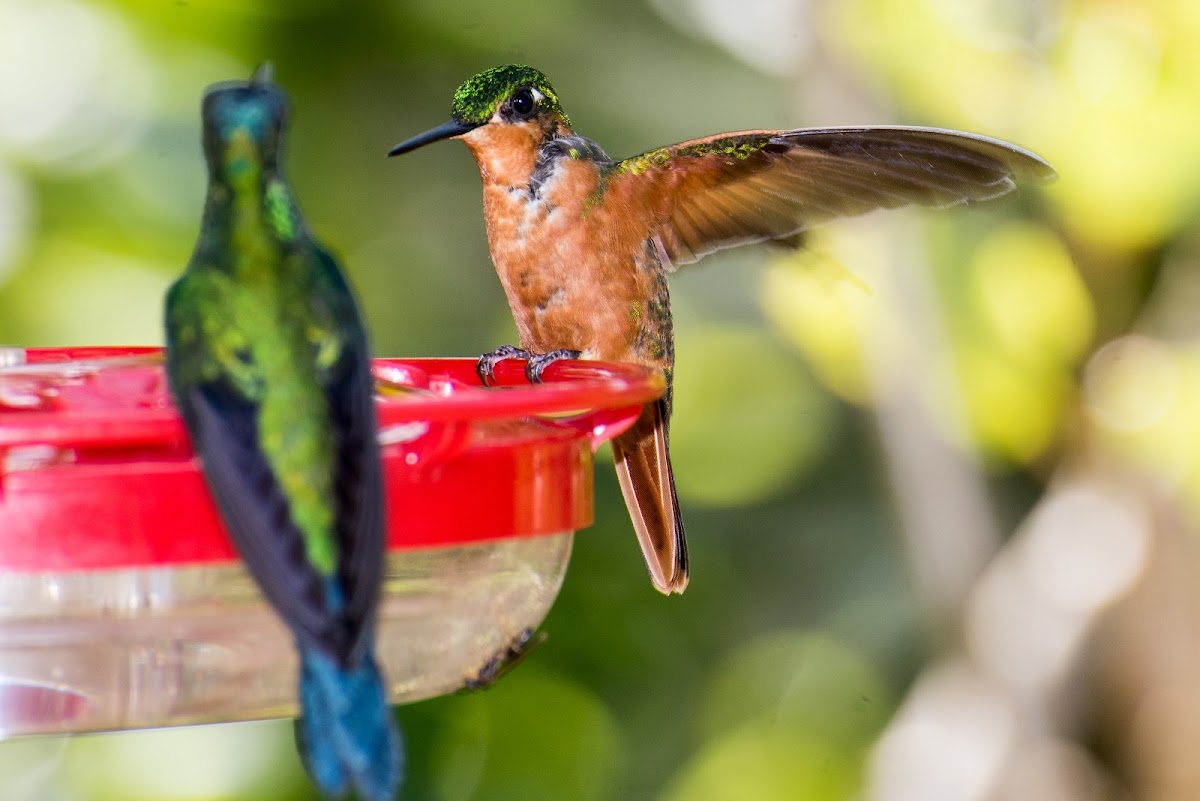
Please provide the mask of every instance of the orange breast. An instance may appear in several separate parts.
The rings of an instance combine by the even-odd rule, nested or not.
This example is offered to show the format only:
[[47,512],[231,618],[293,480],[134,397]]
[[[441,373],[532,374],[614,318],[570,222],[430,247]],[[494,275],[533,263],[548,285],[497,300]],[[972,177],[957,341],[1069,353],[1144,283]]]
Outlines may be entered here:
[[583,351],[584,357],[635,362],[669,368],[670,315],[665,281],[655,253],[646,247],[649,219],[610,199],[597,203],[594,197],[600,174],[595,162],[563,158],[534,198],[527,188],[484,179],[484,203],[491,254],[515,317],[522,346],[539,353],[563,347]]

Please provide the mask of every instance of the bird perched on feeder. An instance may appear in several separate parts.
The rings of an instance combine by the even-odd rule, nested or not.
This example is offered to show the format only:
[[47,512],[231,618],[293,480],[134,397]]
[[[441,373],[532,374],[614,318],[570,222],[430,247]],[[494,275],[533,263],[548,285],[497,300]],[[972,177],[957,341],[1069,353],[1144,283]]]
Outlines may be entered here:
[[682,592],[688,580],[687,549],[668,450],[674,342],[666,274],[713,252],[743,244],[793,237],[816,222],[914,203],[937,207],[995,198],[1014,189],[1014,179],[1045,179],[1054,171],[1036,155],[1006,142],[967,133],[916,127],[856,127],[727,133],[665,147],[623,160],[612,160],[599,145],[575,133],[549,80],[535,68],[510,64],[468,78],[454,93],[450,121],[393,147],[392,157],[448,137],[462,140],[476,160],[483,181],[485,221],[491,254],[517,325],[520,347],[503,346],[481,357],[478,370],[486,382],[499,358],[528,357],[527,376],[538,381],[547,364],[563,356],[631,362],[662,369],[669,386],[662,400],[647,406],[634,426],[612,441],[619,481],[655,588],[665,593]]
[[298,744],[306,769],[324,795],[339,796],[352,786],[364,801],[393,799],[403,773],[400,741],[373,651],[375,620],[380,596],[385,543],[382,477],[367,336],[353,295],[335,260],[311,238],[279,163],[288,105],[265,65],[247,82],[217,84],[202,99],[203,139],[209,181],[201,231],[187,270],[171,288],[166,301],[167,376],[220,514],[249,571],[296,638],[300,659]]

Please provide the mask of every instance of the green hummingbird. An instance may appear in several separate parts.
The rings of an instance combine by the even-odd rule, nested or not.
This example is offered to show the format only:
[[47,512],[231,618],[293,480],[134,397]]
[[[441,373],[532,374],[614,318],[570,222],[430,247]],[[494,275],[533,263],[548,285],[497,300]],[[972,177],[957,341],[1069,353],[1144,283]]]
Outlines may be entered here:
[[687,548],[667,445],[675,343],[666,275],[715,251],[745,244],[792,238],[817,222],[915,203],[938,207],[995,198],[1014,189],[1014,179],[1048,179],[1055,171],[1035,154],[1000,140],[961,132],[915,127],[850,127],[726,133],[665,147],[623,160],[612,160],[598,144],[575,133],[547,76],[528,66],[509,64],[470,77],[454,92],[450,121],[393,147],[392,157],[445,138],[462,139],[475,159],[483,181],[484,213],[490,251],[519,331],[519,347],[503,346],[481,357],[478,370],[485,383],[499,358],[528,357],[527,376],[536,381],[553,359],[573,357],[632,362],[663,370],[669,386],[662,400],[647,406],[634,426],[612,441],[618,477],[654,587],[665,593],[682,592],[688,580]]
[[309,775],[324,794],[335,798],[353,786],[364,801],[384,801],[395,796],[403,770],[399,736],[388,705],[386,688],[374,657],[374,635],[385,549],[384,497],[368,340],[356,301],[335,259],[311,237],[279,163],[289,104],[265,65],[246,81],[210,86],[202,102],[203,146],[208,165],[208,187],[200,235],[186,270],[170,289],[166,301],[166,364],[169,384],[223,521],[254,579],[295,637],[300,657],[298,745]]

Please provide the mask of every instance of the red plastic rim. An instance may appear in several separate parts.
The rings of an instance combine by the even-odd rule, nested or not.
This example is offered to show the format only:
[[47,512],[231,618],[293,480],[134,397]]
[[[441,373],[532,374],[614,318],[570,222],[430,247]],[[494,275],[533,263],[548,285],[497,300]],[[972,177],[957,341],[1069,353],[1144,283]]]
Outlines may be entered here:
[[[27,351],[25,364],[0,369],[0,570],[55,571],[231,561],[238,558],[220,522],[167,389],[158,348],[79,348]],[[375,365],[388,513],[389,549],[399,550],[573,531],[592,524],[592,449],[631,426],[643,404],[659,396],[665,387],[661,375],[632,365],[561,361],[547,368],[544,385],[529,386],[520,361],[502,361],[496,371],[499,388],[483,388],[474,371],[475,359],[454,359],[377,359]]]

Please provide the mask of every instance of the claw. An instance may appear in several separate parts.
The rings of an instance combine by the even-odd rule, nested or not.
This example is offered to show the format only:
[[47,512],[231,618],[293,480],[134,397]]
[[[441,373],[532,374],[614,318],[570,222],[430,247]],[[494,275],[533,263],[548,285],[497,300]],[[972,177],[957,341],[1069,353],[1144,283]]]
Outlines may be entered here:
[[557,349],[543,354],[529,355],[525,371],[527,379],[532,383],[541,383],[544,371],[551,363],[564,359],[578,359],[582,351],[567,349]]
[[476,372],[484,386],[489,386],[495,381],[494,370],[497,364],[504,359],[517,358],[531,359],[532,355],[528,351],[512,345],[502,345],[493,350],[480,356],[477,362]]

